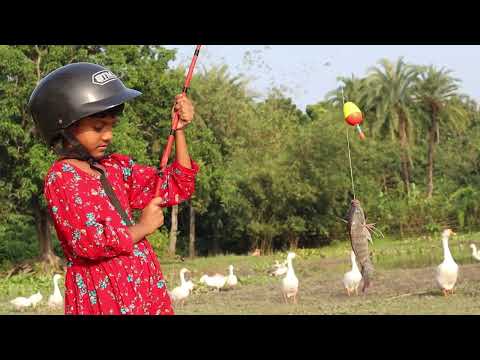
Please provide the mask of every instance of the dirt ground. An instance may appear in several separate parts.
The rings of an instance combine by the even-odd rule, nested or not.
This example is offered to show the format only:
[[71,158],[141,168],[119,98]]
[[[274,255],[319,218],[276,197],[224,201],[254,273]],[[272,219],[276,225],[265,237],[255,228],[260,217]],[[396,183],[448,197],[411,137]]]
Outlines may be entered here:
[[285,304],[280,291],[280,280],[271,278],[266,284],[251,285],[224,291],[193,294],[184,307],[176,306],[176,314],[480,314],[480,264],[461,266],[455,293],[445,298],[435,283],[435,267],[411,269],[377,270],[375,279],[367,293],[349,297],[341,284],[342,274],[335,271],[344,266],[343,262],[322,261],[314,271],[302,274],[302,269],[297,273],[300,283],[298,304]]
[[[343,274],[350,269],[347,260],[313,258],[297,262],[295,271],[300,283],[298,300],[298,304],[285,304],[280,291],[280,278],[275,278],[258,269],[254,271],[248,263],[240,264],[238,272],[241,283],[234,289],[217,292],[197,285],[183,307],[179,304],[174,307],[178,315],[208,314],[281,315],[295,314],[299,315],[310,314],[442,314],[480,314],[480,263],[460,265],[460,271],[455,294],[445,298],[435,283],[435,267],[385,269],[377,268],[372,284],[367,293],[348,297],[342,285]],[[7,299],[0,299],[0,314],[62,314],[64,310],[50,310],[45,305],[20,313],[13,310]],[[176,286],[176,281],[171,282],[169,288]],[[198,278],[194,277],[194,282],[198,285]]]

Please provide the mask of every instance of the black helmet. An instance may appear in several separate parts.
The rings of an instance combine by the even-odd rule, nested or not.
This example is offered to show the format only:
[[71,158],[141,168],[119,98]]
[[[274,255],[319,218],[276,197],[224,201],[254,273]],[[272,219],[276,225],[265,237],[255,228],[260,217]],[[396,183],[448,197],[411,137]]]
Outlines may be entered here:
[[63,132],[63,130],[82,118],[110,109],[138,96],[142,93],[132,89],[126,88],[120,79],[107,69],[99,65],[81,62],[67,65],[55,70],[42,79],[31,95],[28,105],[29,110],[42,136],[50,147]]

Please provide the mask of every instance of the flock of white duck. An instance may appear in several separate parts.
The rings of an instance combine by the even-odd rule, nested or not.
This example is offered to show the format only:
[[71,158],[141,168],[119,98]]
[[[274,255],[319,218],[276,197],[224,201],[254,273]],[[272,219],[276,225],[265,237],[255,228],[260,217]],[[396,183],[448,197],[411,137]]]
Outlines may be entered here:
[[[235,287],[238,283],[238,279],[236,275],[234,275],[233,270],[234,270],[233,265],[229,265],[229,275],[225,276],[221,274],[217,273],[211,276],[204,274],[200,279],[200,283],[204,284],[208,287],[213,288],[218,291],[222,288],[231,288]],[[168,292],[172,301],[175,303],[179,303],[183,306],[186,300],[193,290],[194,285],[191,279],[185,281],[185,274],[190,271],[186,268],[182,268],[180,271],[180,286],[176,287],[172,290]]]
[[[292,262],[296,255],[295,253],[291,252],[287,256],[287,260],[280,264],[277,260],[272,271],[270,271],[270,275],[275,276],[286,276],[282,279],[281,286],[282,294],[286,304],[291,297],[294,303],[297,303],[297,297],[299,282],[295,274]],[[227,276],[217,273],[213,275],[209,275],[205,274],[200,278],[199,282],[210,288],[211,288],[218,292],[223,288],[234,288],[239,282],[239,280],[235,274],[233,265],[229,265],[229,273]],[[185,274],[190,271],[186,268],[182,268],[180,271],[180,285],[169,292],[170,297],[174,303],[184,305],[185,301],[191,293],[194,287],[192,280],[185,280]]]
[[[459,268],[454,260],[449,248],[448,243],[449,237],[456,234],[450,229],[445,229],[442,233],[443,261],[436,269],[435,280],[445,296],[453,294],[458,275]],[[354,292],[358,295],[358,287],[361,281],[362,277],[356,262],[355,255],[352,250],[351,255],[352,269],[344,275],[343,283],[349,297]],[[480,261],[480,251],[477,250],[475,245],[471,243],[472,255],[475,259]]]
[[[445,229],[442,234],[442,243],[444,260],[436,269],[436,273],[435,280],[445,296],[453,292],[458,276],[458,266],[455,262],[451,254],[448,244],[449,237],[456,234],[450,229]],[[289,252],[286,261],[281,263],[277,260],[269,274],[273,276],[284,276],[281,282],[281,288],[284,301],[288,303],[290,298],[293,298],[293,303],[297,303],[297,297],[299,286],[299,281],[295,273],[292,261],[296,256],[294,252]],[[362,280],[362,276],[356,261],[355,253],[351,250],[350,257],[352,266],[351,270],[344,274],[343,283],[349,297],[354,293],[358,296],[358,288]],[[230,287],[234,287],[238,282],[237,278],[233,273],[233,267],[231,264],[229,268],[230,273],[227,277],[220,274],[216,274],[212,276],[204,275],[200,278],[200,282],[218,291],[225,286]],[[193,282],[184,280],[184,275],[188,270],[184,268],[180,273],[181,285],[173,290],[171,294],[173,301],[181,301],[182,306],[193,288]],[[475,259],[480,261],[480,250],[477,250],[475,245],[471,243],[472,255]]]
[[[451,229],[447,229],[442,232],[443,262],[436,269],[435,280],[445,296],[454,292],[454,288],[457,280],[459,267],[455,262],[450,251],[448,244],[449,237],[456,234]],[[288,252],[286,261],[281,263],[277,260],[269,274],[277,277],[284,276],[281,281],[281,289],[284,301],[288,303],[290,298],[293,298],[293,303],[297,303],[297,297],[299,286],[299,281],[295,273],[292,260],[297,256],[294,252]],[[218,292],[223,288],[233,288],[240,282],[234,272],[234,267],[230,264],[228,276],[217,273],[211,276],[205,274],[199,279],[200,283],[214,289]],[[343,281],[344,287],[349,297],[354,293],[358,295],[358,288],[362,280],[362,276],[356,261],[355,253],[351,250],[350,257],[352,266],[351,270],[344,274]],[[194,289],[194,284],[191,279],[185,280],[185,274],[190,271],[186,268],[180,269],[180,285],[169,292],[170,297],[174,303],[184,305],[185,301]],[[38,292],[27,298],[23,297],[14,298],[11,302],[17,310],[19,310],[30,307],[34,307],[42,301],[43,297],[41,293]],[[54,289],[48,300],[48,306],[54,308],[63,307],[63,298],[58,285],[58,281],[62,276],[56,273],[53,278]],[[472,255],[476,260],[480,261],[480,251],[471,243]]]
[[[23,310],[30,307],[34,308],[43,300],[43,296],[39,291],[29,297],[17,297],[9,302],[18,310]],[[59,308],[63,307],[63,297],[59,287],[58,282],[61,277],[59,274],[55,274],[53,278],[53,293],[49,296],[47,304],[50,308]]]

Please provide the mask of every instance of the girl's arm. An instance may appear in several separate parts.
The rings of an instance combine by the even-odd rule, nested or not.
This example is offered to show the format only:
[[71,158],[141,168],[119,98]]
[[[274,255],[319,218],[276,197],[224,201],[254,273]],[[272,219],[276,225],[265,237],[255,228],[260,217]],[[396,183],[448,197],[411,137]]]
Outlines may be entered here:
[[178,163],[184,167],[190,169],[192,168],[187,146],[185,134],[183,129],[179,129],[181,130],[176,130],[175,135],[176,152],[175,152]]
[[177,95],[175,104],[172,110],[172,116],[174,111],[178,111],[180,117],[175,135],[175,161],[170,165],[166,167],[162,178],[158,177],[157,169],[153,167],[138,165],[131,159],[125,156],[118,154],[113,154],[112,158],[119,162],[124,176],[124,180],[127,184],[130,206],[134,209],[143,209],[150,201],[154,195],[154,190],[158,181],[161,181],[161,191],[160,196],[163,200],[161,206],[172,206],[189,199],[194,192],[195,188],[195,178],[199,168],[197,164],[191,159],[189,154],[185,135],[184,128],[190,124],[193,119],[194,111],[191,101],[184,95]]
[[179,119],[178,124],[175,133],[176,155],[176,159],[180,165],[186,168],[191,169],[191,165],[190,158],[188,153],[187,144],[185,136],[184,129],[186,127],[193,121],[194,113],[194,108],[192,103],[185,95],[181,94],[175,97],[176,102],[172,110],[172,116],[174,111],[178,111]]
[[134,243],[135,243],[143,239],[146,235],[150,235],[152,233],[161,226],[164,224],[164,219],[163,212],[161,208],[162,198],[158,197],[151,200],[149,204],[143,209],[142,214],[140,218],[138,223],[131,226],[128,229]]
[[[162,207],[175,205],[181,202],[189,199],[195,190],[195,178],[199,168],[195,161],[189,158],[190,168],[184,167],[177,158],[165,170],[161,178],[156,167],[137,164],[130,157],[120,154],[112,154],[111,159],[117,163],[123,174],[123,179],[126,185],[129,204],[132,209],[144,209],[154,197],[154,192],[157,181],[162,181],[160,197],[164,200],[161,204]],[[188,155],[185,150],[184,155]]]
[[135,224],[127,228],[131,236],[132,237],[133,243],[137,243],[139,241],[145,238],[145,236],[149,235],[144,225],[139,223],[140,224]]

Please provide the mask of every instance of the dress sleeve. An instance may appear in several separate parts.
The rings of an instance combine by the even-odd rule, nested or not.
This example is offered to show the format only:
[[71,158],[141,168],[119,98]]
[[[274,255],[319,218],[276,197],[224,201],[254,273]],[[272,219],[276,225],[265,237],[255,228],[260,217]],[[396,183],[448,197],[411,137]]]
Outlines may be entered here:
[[74,256],[95,260],[112,257],[123,254],[130,254],[133,250],[133,240],[126,226],[116,223],[112,225],[112,219],[108,217],[99,216],[96,206],[76,195],[74,191],[68,191],[69,189],[59,178],[57,181],[45,183],[44,192],[50,214],[52,217],[58,237],[65,242],[68,247],[72,250]]
[[155,187],[159,178],[161,182],[161,188],[160,195],[164,200],[162,206],[165,207],[176,205],[191,198],[195,190],[195,179],[199,169],[198,165],[191,159],[191,169],[182,166],[176,160],[165,169],[162,179],[159,175],[156,167],[141,165],[136,163],[126,155],[115,154],[111,156],[120,164],[128,191],[130,207],[133,209],[143,209],[151,200],[154,196]]

